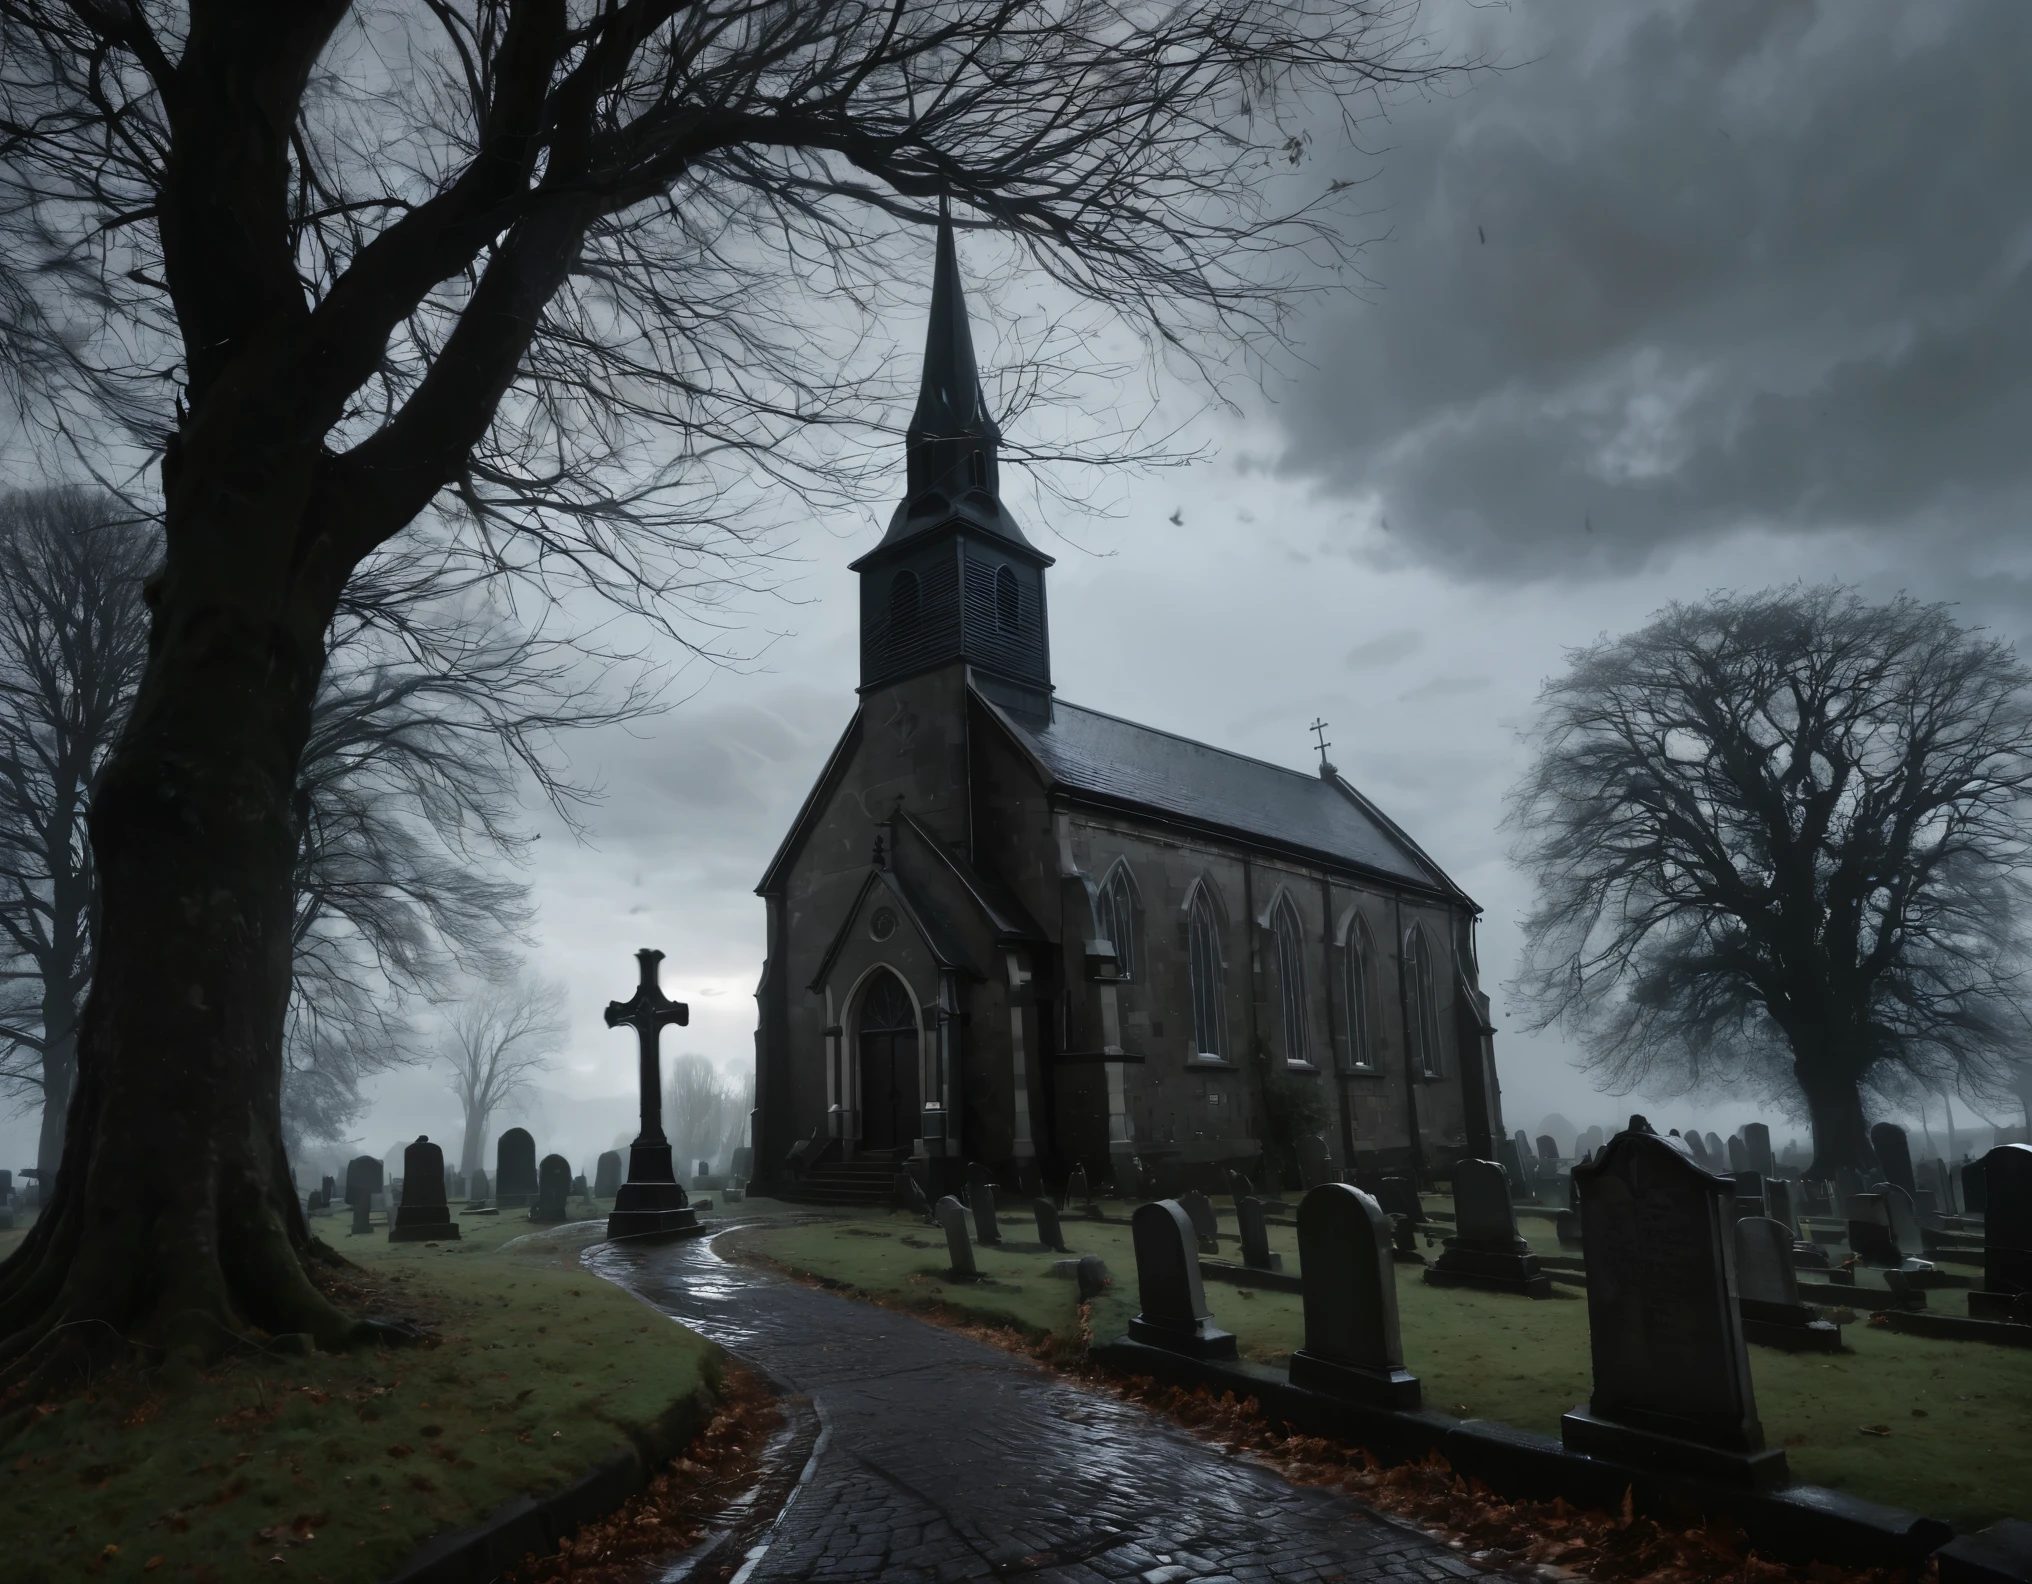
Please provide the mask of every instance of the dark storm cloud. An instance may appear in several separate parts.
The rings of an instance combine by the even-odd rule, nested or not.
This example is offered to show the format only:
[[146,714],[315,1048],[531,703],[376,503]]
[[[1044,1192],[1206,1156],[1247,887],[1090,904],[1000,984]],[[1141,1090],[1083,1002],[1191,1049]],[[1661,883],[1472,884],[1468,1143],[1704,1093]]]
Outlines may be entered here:
[[2032,10],[2018,0],[1921,6],[1855,1],[1603,4],[1468,14],[1455,44],[1481,44],[1516,65],[1452,96],[1400,109],[1372,196],[1391,233],[1364,261],[1380,289],[1313,324],[1305,350],[1315,370],[1283,395],[1288,467],[1340,493],[1373,498],[1399,551],[1471,576],[1628,569],[1662,546],[1750,525],[1791,530],[1851,527],[1937,537],[2019,533],[2032,489]]

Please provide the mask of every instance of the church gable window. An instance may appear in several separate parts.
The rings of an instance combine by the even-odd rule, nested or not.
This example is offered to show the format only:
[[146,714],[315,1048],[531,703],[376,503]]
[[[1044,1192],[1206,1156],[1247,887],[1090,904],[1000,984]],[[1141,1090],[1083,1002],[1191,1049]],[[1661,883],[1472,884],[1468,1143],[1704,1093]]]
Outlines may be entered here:
[[1011,568],[1005,565],[999,568],[995,576],[995,597],[997,626],[1003,633],[1015,633],[1020,625],[1020,591],[1017,577]]
[[1188,912],[1189,975],[1192,995],[1194,1030],[1198,1055],[1215,1058],[1224,1057],[1226,1044],[1220,919],[1204,884],[1195,889]]
[[1372,1072],[1377,1066],[1375,1021],[1374,948],[1367,926],[1358,915],[1350,925],[1346,939],[1345,962],[1347,981],[1348,1053],[1351,1069]]
[[1421,1075],[1428,1078],[1443,1077],[1436,982],[1429,937],[1422,926],[1414,926],[1407,936],[1405,967],[1406,972],[1411,1045]]
[[1133,881],[1125,861],[1118,861],[1099,888],[1096,906],[1096,924],[1104,938],[1110,941],[1115,951],[1119,978],[1133,979],[1138,975],[1136,902]]
[[1277,903],[1272,916],[1283,1017],[1284,1052],[1288,1063],[1301,1064],[1308,1061],[1302,930],[1296,910],[1286,896]]

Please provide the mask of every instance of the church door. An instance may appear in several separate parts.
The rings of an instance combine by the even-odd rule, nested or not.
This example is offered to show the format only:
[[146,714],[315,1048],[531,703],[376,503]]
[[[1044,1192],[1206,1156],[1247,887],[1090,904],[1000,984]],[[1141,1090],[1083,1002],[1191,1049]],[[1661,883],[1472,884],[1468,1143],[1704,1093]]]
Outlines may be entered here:
[[914,1006],[901,981],[886,971],[873,979],[862,999],[858,1033],[861,1103],[861,1146],[869,1151],[912,1147],[919,1128],[919,1033]]

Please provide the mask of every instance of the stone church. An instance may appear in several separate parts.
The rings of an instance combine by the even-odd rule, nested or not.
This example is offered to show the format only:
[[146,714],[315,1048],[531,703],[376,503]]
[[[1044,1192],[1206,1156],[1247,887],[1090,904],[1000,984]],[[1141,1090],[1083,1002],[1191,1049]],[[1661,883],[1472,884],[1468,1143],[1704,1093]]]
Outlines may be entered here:
[[1031,543],[998,494],[998,429],[982,400],[951,230],[941,226],[921,393],[907,432],[908,491],[880,542],[855,562],[862,606],[858,706],[757,889],[767,906],[767,962],[758,992],[756,1187],[811,1197],[875,1196],[906,1159],[935,1193],[960,1180],[971,1160],[1054,1183],[1079,1162],[1096,1181],[1133,1169],[1170,1186],[1302,1160],[1304,1177],[1444,1171],[1464,1153],[1493,1159],[1503,1133],[1486,998],[1477,986],[1474,904],[1394,821],[1323,761],[1317,774],[1296,772],[1061,700],[1052,687],[1045,555]]

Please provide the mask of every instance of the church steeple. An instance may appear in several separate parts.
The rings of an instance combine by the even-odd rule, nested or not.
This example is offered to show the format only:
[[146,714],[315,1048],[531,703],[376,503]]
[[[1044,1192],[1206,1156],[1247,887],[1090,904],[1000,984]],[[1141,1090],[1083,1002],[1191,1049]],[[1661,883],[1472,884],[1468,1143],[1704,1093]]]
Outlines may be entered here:
[[906,490],[879,545],[851,565],[862,582],[862,686],[864,690],[962,661],[978,677],[1012,684],[1044,700],[1051,692],[1043,573],[1053,560],[1032,546],[999,498],[999,430],[983,399],[950,217],[942,202],[937,235],[931,307],[919,396],[906,432]]

